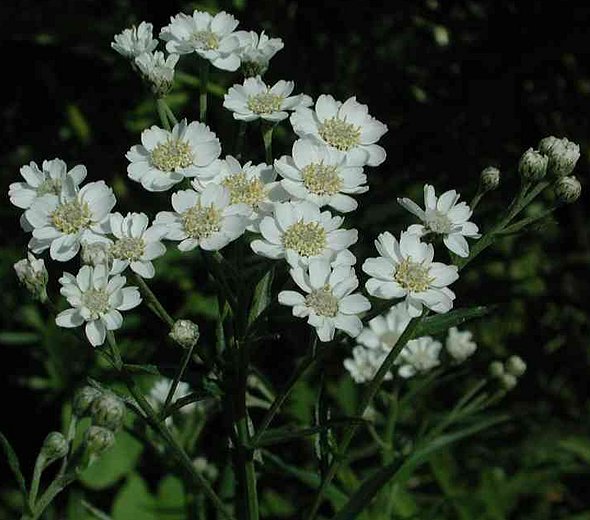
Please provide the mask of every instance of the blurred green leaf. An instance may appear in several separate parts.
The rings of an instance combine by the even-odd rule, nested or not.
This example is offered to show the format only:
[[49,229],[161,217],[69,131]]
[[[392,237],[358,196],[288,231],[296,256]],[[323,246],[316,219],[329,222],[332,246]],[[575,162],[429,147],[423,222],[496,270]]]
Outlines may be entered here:
[[456,309],[444,314],[429,316],[424,319],[421,325],[417,328],[416,336],[435,335],[446,332],[449,328],[458,326],[470,320],[481,317],[491,312],[492,307],[488,306],[477,306],[468,308]]
[[37,342],[40,340],[40,336],[38,334],[29,332],[2,332],[0,335],[0,344],[11,345],[17,345],[32,344]]
[[15,477],[24,502],[26,503],[27,492],[25,480],[20,468],[18,457],[7,438],[0,432],[0,444],[4,452],[8,462],[8,464]]
[[129,475],[125,484],[118,493],[114,501],[111,515],[113,520],[158,520],[158,516],[155,512],[155,499],[150,494],[146,484],[139,475],[133,473]]

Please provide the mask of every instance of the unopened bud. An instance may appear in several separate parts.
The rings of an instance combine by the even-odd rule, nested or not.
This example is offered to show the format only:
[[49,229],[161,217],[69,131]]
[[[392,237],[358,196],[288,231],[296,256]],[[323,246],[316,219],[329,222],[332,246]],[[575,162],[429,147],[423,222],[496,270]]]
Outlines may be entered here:
[[100,455],[110,448],[115,443],[115,435],[110,429],[99,426],[92,425],[87,429],[85,441],[87,448],[92,455]]
[[513,355],[508,358],[505,365],[506,371],[510,374],[516,377],[520,377],[525,373],[526,369],[526,363],[519,356]]
[[565,203],[573,203],[580,197],[582,188],[580,183],[575,176],[566,176],[558,179],[555,184],[554,187],[555,194],[559,201]]
[[73,403],[73,413],[78,417],[84,417],[90,414],[90,408],[95,400],[103,394],[100,391],[93,387],[89,386],[85,386],[78,390],[74,396]]
[[570,141],[566,138],[556,140],[550,148],[548,154],[549,161],[548,164],[548,169],[551,174],[557,177],[563,177],[572,173],[580,156],[580,150],[579,145]]
[[267,70],[269,64],[265,64],[251,61],[245,61],[247,62],[242,62],[241,67],[241,71],[245,79],[246,78],[258,76],[262,76]]
[[529,148],[521,157],[519,164],[519,173],[524,179],[532,181],[539,181],[545,176],[547,171],[548,157],[545,155],[531,148]]
[[105,242],[97,242],[91,243],[84,241],[81,245],[81,255],[82,263],[93,266],[106,265],[109,269],[112,265],[113,258],[110,251],[110,244]]
[[493,361],[489,366],[489,372],[492,377],[499,378],[503,376],[504,374],[504,365],[499,361]]
[[48,279],[48,273],[45,267],[44,260],[36,258],[29,252],[26,259],[22,259],[14,264],[14,269],[21,284],[25,286],[35,299],[45,302],[47,299],[46,287]]
[[500,381],[502,385],[506,390],[510,390],[514,388],[517,384],[517,379],[514,375],[510,374],[503,374],[505,375],[501,376]]
[[553,136],[548,136],[542,139],[541,139],[538,145],[538,148],[539,152],[545,155],[548,155],[550,150],[555,143],[556,142],[560,140],[557,137]]
[[100,426],[115,431],[121,427],[125,413],[125,405],[119,398],[112,394],[103,394],[94,400],[91,407],[92,423],[97,426]]
[[174,324],[169,335],[174,341],[184,348],[188,349],[194,346],[197,342],[199,338],[199,328],[196,324],[189,320],[177,320]]
[[54,461],[62,458],[66,456],[69,450],[68,442],[64,436],[64,435],[59,432],[51,432],[46,436],[41,449],[41,454],[44,459],[46,464],[49,464]]
[[500,180],[500,172],[498,168],[492,166],[488,166],[481,172],[480,177],[480,184],[483,191],[489,191],[494,190],[498,187]]

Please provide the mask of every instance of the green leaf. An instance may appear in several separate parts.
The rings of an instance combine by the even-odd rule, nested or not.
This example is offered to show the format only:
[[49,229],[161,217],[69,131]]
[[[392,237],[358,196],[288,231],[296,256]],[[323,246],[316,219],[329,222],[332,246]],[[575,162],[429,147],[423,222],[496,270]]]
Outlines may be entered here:
[[126,482],[117,495],[114,501],[111,515],[113,520],[158,520],[158,517],[154,511],[155,507],[155,500],[150,494],[146,485],[139,475],[131,473]]
[[32,344],[40,341],[40,337],[37,333],[23,332],[2,332],[0,335],[0,344],[9,345],[19,345]]
[[488,314],[494,308],[490,306],[477,306],[475,307],[456,309],[444,314],[435,315],[426,317],[416,331],[415,337],[440,334],[446,332],[449,328],[458,326],[468,321]]
[[15,477],[24,502],[27,503],[27,492],[25,480],[20,468],[20,464],[17,455],[6,437],[0,432],[0,445],[5,453],[9,466]]
[[272,300],[271,288],[274,275],[274,268],[270,268],[257,284],[255,290],[248,318],[248,325],[251,325],[263,312],[270,304]]
[[590,464],[590,440],[584,437],[570,437],[559,441],[559,446],[563,449],[572,453],[582,459],[585,463]]
[[159,516],[162,520],[185,520],[186,516],[185,511],[186,506],[185,497],[185,493],[182,481],[176,477],[168,475],[159,482],[157,494],[157,509]]
[[135,374],[142,374],[153,375],[157,376],[161,375],[159,370],[157,366],[153,365],[143,364],[145,365],[129,364],[124,364],[123,368],[129,372]]

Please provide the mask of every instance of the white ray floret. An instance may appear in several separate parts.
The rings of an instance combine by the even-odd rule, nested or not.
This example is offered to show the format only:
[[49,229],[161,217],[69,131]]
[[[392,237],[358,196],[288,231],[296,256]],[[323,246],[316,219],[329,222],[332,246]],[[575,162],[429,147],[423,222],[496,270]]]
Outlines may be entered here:
[[161,256],[167,251],[161,240],[162,230],[154,226],[148,227],[149,221],[147,215],[140,213],[129,213],[124,217],[119,213],[112,213],[110,217],[110,229],[115,239],[109,250],[112,261],[111,274],[119,274],[129,267],[133,271],[144,278],[153,278],[155,271],[152,260]]
[[224,99],[223,107],[233,112],[234,119],[245,121],[252,121],[261,119],[272,122],[276,122],[286,119],[289,111],[293,111],[300,107],[305,107],[312,104],[312,100],[309,96],[302,94],[291,96],[294,86],[294,82],[281,80],[269,88],[259,76],[246,78],[242,85],[237,84],[230,88]]
[[320,207],[329,206],[341,212],[349,212],[355,210],[358,206],[357,201],[349,195],[364,193],[370,189],[366,185],[366,176],[363,172],[362,164],[354,164],[347,157],[345,153],[326,145],[309,135],[293,143],[292,156],[284,156],[275,161],[275,169],[284,178],[281,182],[282,186],[292,197],[302,200],[309,200]]
[[158,46],[158,41],[153,38],[153,27],[152,23],[142,22],[138,25],[124,30],[119,34],[115,35],[111,47],[120,54],[126,58],[133,59],[145,52],[151,52]]
[[[161,410],[166,402],[167,397],[173,382],[172,380],[163,377],[156,381],[149,394],[149,398],[152,404],[157,410]],[[190,385],[180,380],[172,397],[172,403],[183,397],[188,396],[192,391]],[[179,411],[184,414],[191,414],[196,408],[198,403],[194,402],[186,405],[180,408]]]
[[78,253],[82,241],[88,242],[107,241],[104,235],[108,230],[108,215],[115,204],[116,200],[111,188],[102,181],[93,182],[85,185],[79,191],[71,178],[67,178],[60,195],[47,194],[37,199],[25,213],[24,218],[33,230],[33,237],[29,243],[29,248],[36,254],[40,253],[49,248],[51,258],[60,261],[68,261]]
[[193,122],[189,123],[184,119],[173,127],[172,131],[168,131],[155,126],[143,131],[141,137],[142,144],[131,147],[126,156],[130,163],[127,168],[128,176],[149,191],[166,191],[187,177],[194,177],[204,171],[216,161],[221,152],[221,146],[219,140],[209,127],[199,122]]
[[477,345],[473,340],[473,334],[469,331],[459,331],[456,327],[452,327],[448,330],[448,334],[446,340],[446,349],[453,359],[459,362],[463,362],[472,355],[477,350]]
[[469,253],[469,246],[465,237],[476,239],[480,237],[477,225],[469,221],[472,214],[470,207],[464,202],[459,202],[460,195],[454,190],[450,190],[437,197],[433,186],[426,184],[424,188],[424,199],[425,209],[420,208],[416,203],[407,198],[398,198],[398,203],[422,220],[422,224],[416,224],[409,227],[408,231],[423,236],[430,234],[443,236],[443,242],[449,250],[461,257],[467,257]]
[[171,17],[170,24],[161,29],[160,38],[166,42],[166,48],[168,52],[178,54],[188,54],[194,52],[211,63],[215,67],[223,70],[234,71],[238,69],[240,65],[239,49],[245,41],[248,33],[244,31],[234,32],[239,23],[233,16],[225,12],[220,12],[213,16],[206,12],[195,10],[191,16],[183,13]]
[[354,164],[366,164],[370,166],[377,166],[385,160],[386,156],[385,150],[375,143],[387,132],[387,126],[368,114],[368,106],[357,102],[356,97],[352,97],[343,103],[335,100],[331,95],[322,95],[316,100],[315,109],[304,107],[298,108],[291,116],[290,120],[294,130],[299,136],[312,135],[319,139],[328,145],[343,152],[352,159]]
[[344,254],[345,250],[357,241],[358,235],[357,230],[339,229],[343,221],[343,217],[334,216],[328,211],[321,212],[318,206],[308,201],[297,201],[276,203],[272,216],[264,216],[259,226],[263,238],[252,241],[251,246],[254,252],[260,255],[275,259],[285,258],[292,267],[307,265],[312,258],[325,258],[332,262],[340,252],[344,258],[350,258],[350,252]]
[[250,31],[243,39],[243,43],[239,52],[243,70],[255,72],[253,75],[262,74],[268,67],[270,59],[280,50],[284,47],[284,43],[282,39],[278,38],[269,38],[263,31],[259,34],[254,31]]
[[193,190],[182,190],[173,194],[171,200],[174,212],[160,212],[156,217],[155,226],[162,229],[162,237],[169,240],[180,241],[178,248],[182,251],[188,251],[198,247],[207,250],[219,250],[243,234],[249,222],[251,208],[244,204],[231,204],[231,198],[230,191],[226,187],[210,183],[201,193]]
[[130,310],[140,304],[141,298],[137,287],[125,287],[126,278],[120,275],[109,277],[107,267],[103,265],[95,267],[86,265],[81,268],[76,276],[65,272],[59,281],[62,286],[60,292],[65,297],[72,308],[63,311],[55,318],[58,326],[69,328],[79,327],[85,323],[85,332],[88,339],[93,346],[98,346],[104,343],[107,331],[119,329],[123,321],[120,311]]
[[442,347],[441,343],[428,336],[425,336],[417,339],[410,340],[402,350],[396,362],[399,367],[398,372],[401,377],[408,378],[420,373],[426,373],[440,364],[439,358]]
[[170,54],[166,57],[163,52],[158,51],[141,53],[134,61],[143,76],[151,85],[153,92],[159,97],[166,95],[171,88],[174,78],[175,67],[179,59],[179,55],[175,54]]
[[342,330],[351,337],[355,337],[362,331],[362,323],[358,315],[369,310],[371,306],[367,298],[359,293],[354,293],[359,284],[358,280],[352,268],[348,266],[331,267],[330,262],[326,259],[311,259],[307,268],[296,267],[290,271],[292,278],[303,292],[291,291],[281,291],[278,296],[279,303],[293,307],[293,315],[302,318],[307,317],[309,324],[314,327],[321,342],[332,341],[336,329]]
[[373,296],[385,299],[405,298],[405,302],[409,315],[413,317],[420,316],[424,306],[438,313],[445,313],[452,309],[455,295],[447,286],[458,279],[458,268],[433,261],[434,251],[432,244],[422,243],[418,235],[407,232],[402,233],[399,242],[389,231],[380,234],[375,242],[379,257],[366,259],[363,265],[363,271],[371,277],[366,284],[367,291]]
[[[343,365],[355,382],[361,384],[372,380],[375,376],[386,356],[386,354],[380,350],[366,348],[360,345],[353,347],[351,358],[347,358],[343,361]],[[384,380],[388,380],[392,378],[391,372],[387,372]]]

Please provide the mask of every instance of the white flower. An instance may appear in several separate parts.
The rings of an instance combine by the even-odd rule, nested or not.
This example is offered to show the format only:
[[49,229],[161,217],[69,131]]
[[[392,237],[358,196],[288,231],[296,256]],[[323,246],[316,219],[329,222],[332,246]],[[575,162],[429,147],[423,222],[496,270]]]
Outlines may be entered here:
[[[372,380],[375,376],[386,356],[382,351],[366,348],[358,344],[352,351],[352,358],[348,358],[344,360],[343,365],[356,383],[364,383]],[[384,379],[391,379],[392,375],[389,371]]]
[[262,31],[260,35],[254,31],[250,31],[244,38],[244,42],[240,50],[240,56],[242,67],[258,73],[252,75],[262,74],[268,67],[270,59],[280,50],[284,47],[284,42],[279,38],[270,38]]
[[366,185],[366,176],[363,172],[362,164],[353,164],[348,161],[345,153],[333,148],[325,146],[322,142],[312,137],[308,136],[295,141],[292,150],[292,156],[284,156],[275,161],[275,169],[284,178],[281,182],[284,189],[296,199],[308,200],[321,207],[328,205],[341,212],[349,212],[355,210],[359,204],[349,195],[363,193],[370,189]]
[[451,327],[448,332],[448,335],[446,341],[446,349],[451,356],[458,362],[463,362],[475,352],[477,345],[472,339],[473,334],[469,331],[460,331],[455,327]]
[[134,26],[124,30],[119,34],[114,36],[114,42],[111,43],[111,47],[120,54],[127,58],[132,59],[145,52],[151,52],[157,47],[158,41],[152,36],[153,27],[151,23],[141,22],[138,27]]
[[94,267],[103,264],[108,266],[109,270],[111,269],[113,259],[110,250],[112,242],[109,238],[107,240],[99,242],[91,242],[81,241],[81,260],[83,264],[90,265]]
[[368,106],[356,102],[356,97],[352,97],[343,103],[336,101],[331,95],[320,95],[316,102],[315,109],[300,107],[293,113],[290,119],[293,128],[297,135],[302,136],[310,134],[317,137],[325,143],[341,151],[345,152],[348,157],[353,159],[353,164],[367,164],[371,166],[377,166],[385,160],[387,152],[380,146],[375,144],[387,131],[387,126],[368,114]]
[[353,269],[348,266],[340,266],[332,268],[328,259],[310,259],[308,268],[304,270],[299,267],[290,270],[292,278],[305,294],[294,291],[281,291],[278,296],[279,302],[284,305],[293,306],[293,315],[297,317],[307,317],[309,324],[315,327],[320,341],[324,342],[332,340],[336,329],[342,330],[351,337],[355,337],[362,331],[362,322],[357,315],[370,309],[371,305],[366,297],[359,293],[353,293],[359,284]]
[[37,259],[29,252],[26,258],[20,260],[13,265],[14,269],[19,280],[33,296],[43,302],[47,299],[46,291],[46,287],[48,279],[48,273],[43,259]]
[[421,243],[419,235],[407,232],[402,233],[399,242],[387,231],[378,236],[375,245],[381,257],[365,259],[362,269],[371,277],[366,284],[367,291],[373,296],[385,299],[404,298],[410,317],[421,316],[423,305],[438,313],[446,313],[452,308],[455,295],[447,286],[459,278],[457,266],[450,266],[437,262],[433,262],[434,250],[432,244]]
[[281,80],[269,88],[259,76],[245,79],[242,85],[237,84],[230,88],[224,98],[223,106],[233,112],[233,117],[238,120],[251,121],[262,119],[267,121],[276,122],[286,119],[289,111],[295,110],[299,107],[305,107],[311,105],[312,101],[310,97],[304,94],[290,96],[294,86],[294,82]]
[[204,171],[205,168],[211,166],[221,153],[221,146],[219,140],[209,127],[199,122],[193,122],[189,123],[184,119],[173,127],[171,132],[160,128],[155,125],[143,131],[141,137],[142,145],[135,145],[127,152],[126,156],[130,163],[127,168],[128,176],[133,180],[141,183],[143,187],[149,191],[166,191],[186,177],[193,177]]
[[166,239],[180,241],[178,248],[182,251],[189,251],[198,246],[205,250],[219,250],[243,234],[249,222],[248,217],[252,210],[244,204],[231,204],[230,191],[222,185],[210,184],[200,193],[193,190],[182,190],[172,194],[171,201],[174,212],[161,212],[156,216],[155,225],[160,226]]
[[334,216],[328,211],[321,212],[318,206],[308,201],[296,201],[279,203],[275,204],[273,215],[264,217],[259,226],[263,239],[250,242],[254,253],[274,259],[286,258],[291,266],[305,265],[313,258],[325,258],[332,261],[338,253],[345,250],[357,241],[358,235],[357,230],[338,229],[343,221],[343,217]]
[[162,236],[162,230],[154,226],[148,227],[149,221],[147,216],[142,213],[129,213],[124,217],[119,213],[112,213],[110,217],[110,231],[117,238],[109,249],[112,260],[111,274],[119,274],[129,267],[136,273],[144,278],[153,278],[155,271],[152,260],[161,256],[166,252],[166,248],[160,240]]
[[220,12],[213,16],[206,12],[195,10],[192,16],[181,13],[171,18],[171,23],[161,29],[160,38],[167,42],[166,47],[169,53],[184,54],[195,52],[203,58],[208,60],[216,67],[223,70],[234,71],[240,67],[239,48],[245,40],[246,35],[245,31],[233,32],[239,23],[232,15],[225,12]]
[[429,234],[442,235],[444,243],[449,250],[461,257],[467,257],[469,253],[469,246],[465,237],[474,238],[479,238],[478,227],[468,219],[473,215],[470,208],[465,202],[457,203],[460,197],[455,190],[447,191],[437,198],[433,185],[424,185],[424,200],[425,206],[424,210],[411,200],[407,198],[398,198],[398,203],[422,220],[423,224],[416,224],[409,227],[407,231],[423,236]]
[[[152,404],[157,410],[161,410],[164,405],[173,382],[172,380],[163,377],[156,382],[150,391],[149,397]],[[188,395],[191,393],[191,389],[188,383],[180,381],[178,384],[172,397],[172,402]],[[179,411],[185,414],[190,414],[196,409],[197,403],[193,402],[182,407]]]
[[47,194],[60,195],[65,182],[66,178],[71,178],[76,188],[85,178],[88,173],[84,165],[77,165],[68,171],[65,162],[59,159],[43,161],[41,170],[35,162],[33,162],[20,168],[20,173],[26,182],[18,182],[10,184],[9,189],[9,193],[10,201],[16,206],[23,209],[27,209],[40,197]]
[[126,278],[119,275],[109,278],[107,267],[103,265],[95,267],[85,265],[80,268],[77,276],[65,272],[59,281],[62,286],[60,292],[72,307],[60,313],[55,319],[58,326],[69,328],[78,327],[86,322],[85,332],[88,339],[93,346],[103,345],[107,330],[115,330],[121,327],[123,320],[120,311],[130,310],[142,302],[137,287],[125,287]]
[[166,95],[171,88],[174,78],[174,70],[180,56],[176,54],[170,54],[166,57],[163,52],[158,51],[142,53],[135,59],[135,63],[145,79],[151,84],[153,92],[160,97]]
[[408,378],[413,376],[418,373],[426,372],[440,364],[439,356],[442,347],[441,343],[428,336],[425,336],[414,340],[410,340],[402,350],[399,357],[395,362],[400,365],[398,372],[401,377]]
[[60,261],[68,261],[78,253],[82,241],[93,242],[106,240],[103,235],[107,231],[108,215],[116,202],[113,192],[103,181],[94,182],[87,184],[78,191],[72,179],[67,178],[60,195],[47,194],[37,199],[25,213],[25,219],[33,229],[33,237],[29,243],[29,248],[37,254],[49,248],[51,258]]
[[357,338],[358,342],[367,348],[382,352],[386,354],[393,348],[411,320],[411,318],[404,303],[399,303],[390,308],[387,314],[374,317],[368,323],[368,327],[365,327]]

